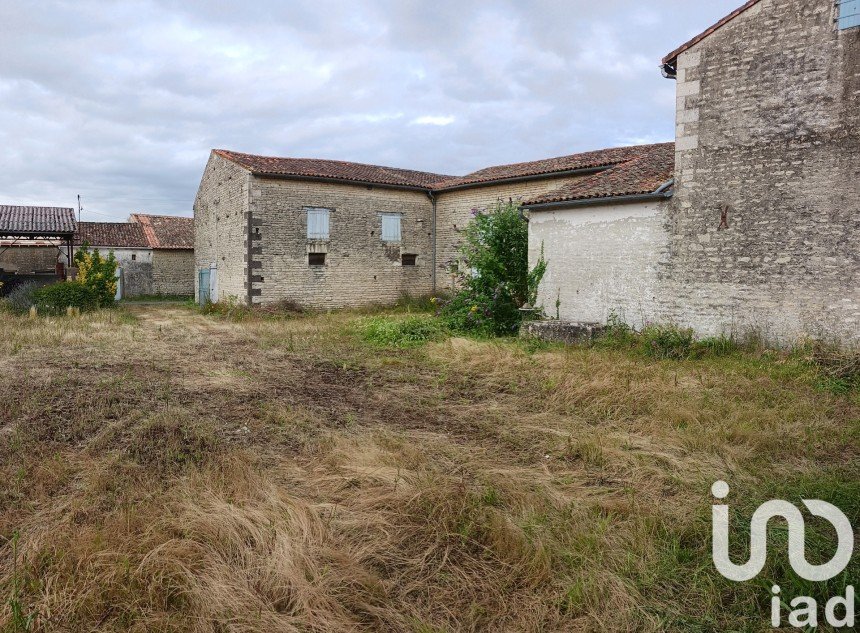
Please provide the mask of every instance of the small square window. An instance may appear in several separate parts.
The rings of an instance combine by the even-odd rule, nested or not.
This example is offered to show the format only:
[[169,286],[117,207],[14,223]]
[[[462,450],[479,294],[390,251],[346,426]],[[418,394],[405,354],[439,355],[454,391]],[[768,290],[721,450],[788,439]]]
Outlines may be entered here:
[[416,264],[417,254],[401,254],[401,260],[402,266],[415,266]]
[[308,253],[308,262],[309,266],[325,266],[326,255],[325,253]]
[[132,254],[131,256],[131,260],[134,261],[136,260],[137,256],[136,254]]
[[312,240],[325,240],[329,239],[329,220],[330,210],[326,208],[307,208],[307,239]]
[[401,242],[401,215],[397,213],[385,213],[381,214],[382,226],[382,241],[387,242]]
[[838,22],[839,28],[843,30],[855,27],[860,26],[860,0],[837,0],[839,12]]

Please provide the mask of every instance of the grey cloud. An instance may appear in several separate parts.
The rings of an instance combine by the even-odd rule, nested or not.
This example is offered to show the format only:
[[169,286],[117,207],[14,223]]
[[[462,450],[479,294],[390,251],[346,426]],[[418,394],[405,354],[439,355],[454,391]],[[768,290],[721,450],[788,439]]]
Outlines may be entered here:
[[[121,219],[133,211],[188,214],[209,149],[221,147],[269,154],[337,158],[457,174],[494,164],[527,160],[626,143],[672,139],[673,84],[661,78],[657,66],[662,55],[733,9],[741,0],[719,0],[705,4],[668,0],[647,5],[629,0],[543,0],[524,2],[358,0],[353,2],[258,0],[253,2],[144,0],[109,2],[101,0],[0,2],[0,202],[70,205],[79,192],[91,219]],[[448,125],[416,125],[421,117],[454,117]]]

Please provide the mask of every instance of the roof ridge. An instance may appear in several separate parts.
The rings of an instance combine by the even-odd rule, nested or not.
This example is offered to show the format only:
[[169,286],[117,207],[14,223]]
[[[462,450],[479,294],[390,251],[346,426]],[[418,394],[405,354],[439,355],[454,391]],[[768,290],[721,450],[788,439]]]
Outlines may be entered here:
[[587,150],[570,154],[566,154],[527,161],[488,166],[474,171],[464,175],[464,177],[488,169],[503,167],[514,167],[528,164],[561,159],[587,154],[593,154],[610,151],[617,150],[638,149],[654,147],[662,145],[666,145],[674,143],[672,140],[667,142],[642,144],[643,145],[625,145],[609,147],[592,150]]
[[212,151],[218,153],[219,155],[244,156],[251,158],[259,158],[273,160],[314,161],[333,163],[340,165],[357,165],[382,169],[400,171],[404,171],[437,176],[446,176],[445,174],[409,168],[397,167],[372,163],[335,159],[312,157],[280,156],[273,156],[261,154],[254,154],[223,149],[213,149]]
[[160,218],[164,218],[193,220],[193,217],[170,214],[156,214],[146,213],[134,212],[129,214],[129,217],[139,217]]
[[252,174],[342,181],[410,188],[429,192],[505,181],[518,178],[546,177],[550,178],[557,174],[615,165],[640,155],[648,155],[657,149],[671,146],[672,142],[611,147],[540,159],[488,166],[461,176],[454,176],[403,168],[351,162],[333,159],[312,158],[275,157],[250,154],[222,149],[212,149],[214,154],[239,165]]

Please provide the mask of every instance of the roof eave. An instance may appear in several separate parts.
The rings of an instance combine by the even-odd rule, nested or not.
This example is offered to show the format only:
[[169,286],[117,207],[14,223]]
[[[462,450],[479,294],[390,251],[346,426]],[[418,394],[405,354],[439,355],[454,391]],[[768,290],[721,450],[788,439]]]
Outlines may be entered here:
[[344,184],[359,186],[368,186],[399,190],[415,191],[425,193],[429,191],[431,187],[416,185],[406,185],[390,183],[385,183],[373,181],[331,177],[290,174],[249,170],[251,174],[256,177],[277,179]]
[[37,231],[32,232],[26,231],[6,231],[0,230],[0,239],[19,238],[30,239],[53,238],[60,238],[64,239],[72,237],[75,231],[67,232]]
[[532,211],[547,211],[563,209],[602,205],[607,204],[618,204],[664,200],[672,197],[672,189],[665,191],[661,191],[643,194],[634,194],[618,196],[607,196],[591,198],[587,198],[531,204],[525,204],[522,208]]

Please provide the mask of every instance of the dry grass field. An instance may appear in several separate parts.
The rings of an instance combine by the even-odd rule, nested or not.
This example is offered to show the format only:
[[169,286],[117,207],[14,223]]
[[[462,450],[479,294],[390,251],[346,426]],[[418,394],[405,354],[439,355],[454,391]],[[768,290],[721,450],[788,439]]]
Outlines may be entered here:
[[[830,594],[858,575],[856,563],[827,587],[810,587],[793,578],[782,548],[773,546],[766,572],[757,583],[733,584],[716,575],[710,556],[710,483],[720,478],[729,481],[739,543],[753,508],[768,498],[818,497],[836,503],[860,526],[860,403],[855,392],[837,394],[823,387],[814,366],[773,352],[684,361],[657,361],[614,349],[549,347],[513,340],[475,340],[448,336],[400,350],[367,342],[361,335],[362,314],[225,319],[180,306],[140,305],[73,318],[33,319],[0,314],[0,631],[397,631],[766,631],[770,582],[779,582],[785,593]],[[823,527],[809,536],[810,548],[828,552],[834,537]]]

